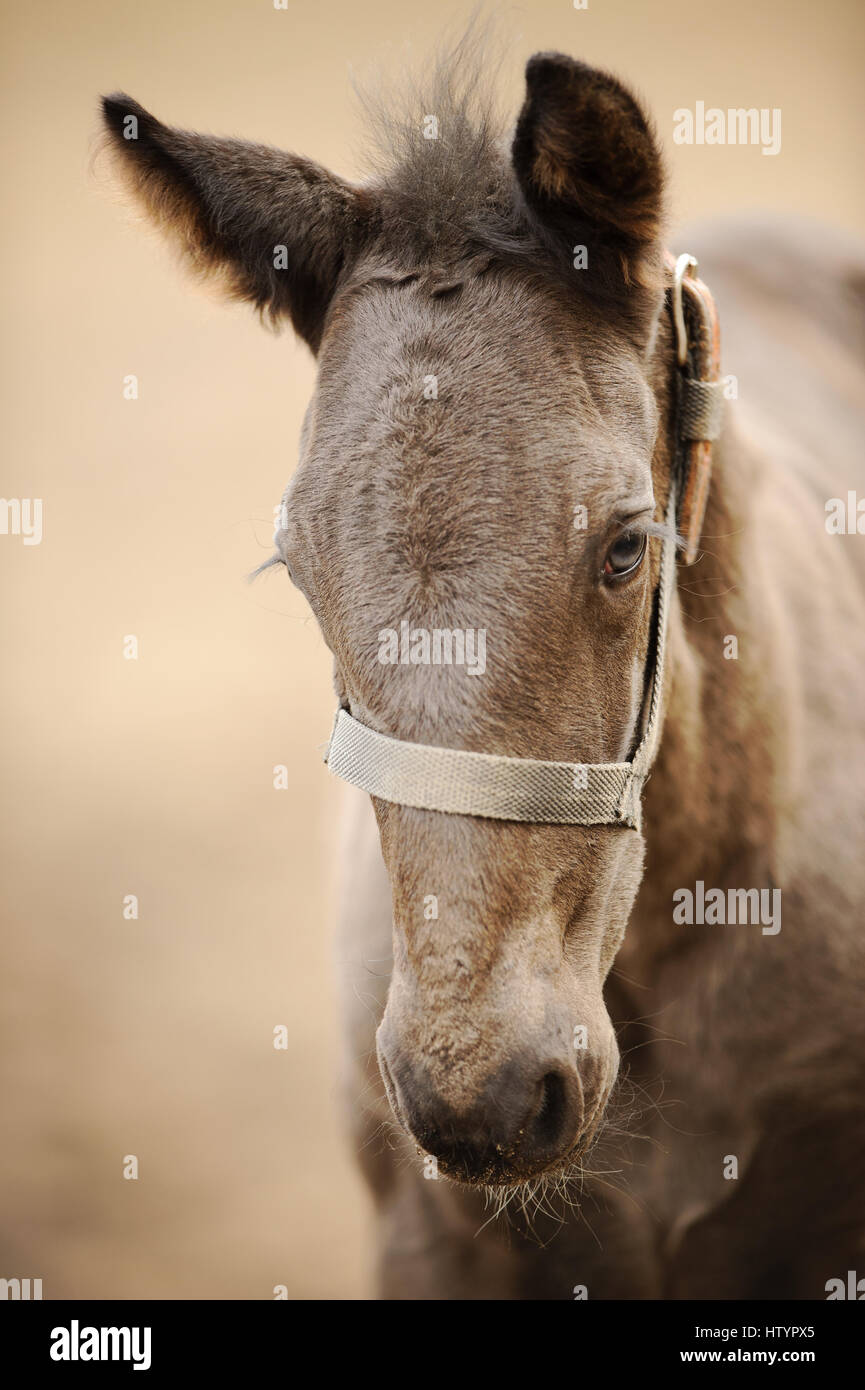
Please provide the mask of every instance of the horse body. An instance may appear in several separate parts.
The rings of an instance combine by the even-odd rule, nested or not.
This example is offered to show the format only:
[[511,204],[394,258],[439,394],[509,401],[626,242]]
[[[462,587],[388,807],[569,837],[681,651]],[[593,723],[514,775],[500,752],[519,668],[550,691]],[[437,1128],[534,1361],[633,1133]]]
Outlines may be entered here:
[[[347,1092],[359,1154],[379,1211],[382,1292],[387,1298],[571,1298],[579,1285],[593,1298],[821,1298],[828,1280],[865,1261],[865,1200],[861,1187],[865,1135],[860,1076],[865,1048],[865,942],[863,938],[865,789],[853,773],[865,755],[865,725],[857,678],[865,666],[865,564],[856,537],[830,535],[819,521],[828,499],[865,486],[865,468],[855,446],[865,430],[864,256],[860,246],[823,228],[766,226],[755,220],[697,230],[680,243],[699,252],[700,272],[719,302],[726,365],[736,368],[738,394],[717,452],[701,564],[680,574],[664,739],[646,794],[647,871],[604,995],[628,1066],[620,1130],[602,1140],[569,1188],[514,1203],[491,1222],[494,1201],[424,1177],[423,1164],[402,1137],[381,1138],[391,1114],[375,1061],[375,1033],[385,1006],[391,945],[391,894],[369,798],[346,788],[340,930]],[[771,881],[784,886],[781,930],[764,937],[760,925],[674,926],[672,892],[699,880],[718,888]],[[726,665],[717,658],[725,635],[738,637],[739,659]],[[732,1156],[739,1176],[724,1178]]]
[[[698,563],[679,566],[670,619],[661,746],[644,796],[642,831],[618,825],[535,825],[424,811],[346,790],[340,947],[347,1091],[358,1155],[378,1208],[380,1291],[388,1298],[684,1298],[814,1298],[865,1257],[862,931],[865,721],[857,681],[865,666],[865,575],[860,537],[828,533],[825,502],[865,486],[862,475],[865,255],[826,233],[753,226],[704,233],[674,249],[694,251],[719,305],[726,370],[739,378],[718,445]],[[393,134],[392,168],[355,187],[297,155],[167,128],[125,95],[105,101],[108,139],[136,196],[202,270],[277,319],[288,318],[319,358],[317,389],[303,429],[300,465],[285,495],[276,555],[308,599],[334,657],[336,694],[360,722],[403,741],[573,763],[623,762],[639,739],[660,569],[658,546],[672,483],[675,345],[664,297],[662,166],[650,125],[618,81],[561,55],[535,56],[510,149],[464,94],[449,68]],[[382,633],[406,621],[424,630],[488,630],[485,672],[376,659]],[[673,904],[700,892],[781,902],[781,916],[733,922],[677,922]],[[422,133],[435,111],[439,139]]]

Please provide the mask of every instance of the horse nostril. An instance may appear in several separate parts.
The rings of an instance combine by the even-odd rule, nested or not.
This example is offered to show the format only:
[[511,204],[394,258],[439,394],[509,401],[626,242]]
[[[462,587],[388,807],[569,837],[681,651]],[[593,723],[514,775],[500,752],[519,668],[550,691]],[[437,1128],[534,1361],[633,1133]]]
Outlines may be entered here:
[[549,1072],[540,1081],[540,1102],[531,1122],[530,1128],[531,1136],[540,1148],[554,1148],[560,1140],[567,1118],[568,1107],[565,1083],[563,1078],[558,1072]]
[[[438,1158],[448,1175],[468,1183],[495,1183],[538,1172],[572,1147],[580,1131],[583,1115],[582,1086],[576,1069],[549,1056],[540,1061],[536,1055],[513,1055],[460,1104],[455,1104],[446,1087],[433,1082],[427,1067],[397,1052],[386,1055],[385,1040],[379,1040],[379,1066],[397,1119],[422,1149]],[[544,1060],[550,1070],[541,1073]]]

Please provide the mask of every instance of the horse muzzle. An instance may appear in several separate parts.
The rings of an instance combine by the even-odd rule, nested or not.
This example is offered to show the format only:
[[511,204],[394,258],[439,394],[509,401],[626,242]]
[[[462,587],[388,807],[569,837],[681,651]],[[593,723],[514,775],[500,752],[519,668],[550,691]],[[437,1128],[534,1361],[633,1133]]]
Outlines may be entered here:
[[475,1066],[454,1064],[452,1056],[440,1050],[433,1056],[401,1044],[386,1015],[377,1037],[378,1063],[395,1117],[423,1152],[434,1157],[443,1175],[469,1185],[508,1185],[562,1169],[579,1158],[593,1137],[618,1067],[618,1053],[611,1027],[607,1049],[601,1056],[541,1040],[508,1050],[502,1060],[486,1063],[480,1080],[471,1080]]

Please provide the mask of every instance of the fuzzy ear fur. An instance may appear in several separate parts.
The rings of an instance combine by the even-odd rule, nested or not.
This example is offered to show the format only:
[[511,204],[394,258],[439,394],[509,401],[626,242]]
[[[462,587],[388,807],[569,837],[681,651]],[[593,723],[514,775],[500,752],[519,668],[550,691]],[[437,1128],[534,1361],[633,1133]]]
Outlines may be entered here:
[[102,106],[108,144],[118,164],[121,177],[150,217],[178,244],[197,273],[219,277],[228,295],[249,301],[275,321],[287,317],[315,353],[319,346],[325,314],[343,269],[351,264],[365,239],[373,211],[371,197],[311,161],[263,145],[183,131],[162,124],[133,99],[122,93],[103,98]]
[[569,249],[578,244],[587,246],[586,288],[610,295],[635,287],[654,287],[659,277],[664,178],[660,154],[647,119],[631,95],[612,76],[561,54],[533,55],[526,68],[527,92],[513,138],[512,155],[514,170],[527,207],[550,238],[564,239]]

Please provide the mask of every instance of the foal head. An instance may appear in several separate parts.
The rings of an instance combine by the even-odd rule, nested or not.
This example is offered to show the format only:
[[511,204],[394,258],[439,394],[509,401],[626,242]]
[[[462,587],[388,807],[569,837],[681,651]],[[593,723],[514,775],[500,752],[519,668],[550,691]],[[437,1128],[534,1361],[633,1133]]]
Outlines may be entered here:
[[[650,543],[667,490],[666,390],[657,347],[662,291],[660,159],[647,122],[632,97],[611,77],[559,55],[538,55],[528,63],[526,99],[510,142],[470,112],[447,75],[395,128],[393,165],[360,187],[346,183],[308,160],[259,146],[169,129],[122,94],[104,102],[109,138],[136,193],[192,260],[275,319],[288,318],[318,357],[318,381],[303,429],[300,465],[285,495],[277,547],[292,580],[306,595],[334,657],[338,697],[361,722],[396,738],[468,750],[576,762],[625,761],[639,738],[659,547]],[[393,892],[394,968],[378,1044],[382,1074],[397,1118],[448,1173],[466,1182],[506,1183],[565,1166],[585,1150],[598,1127],[619,1063],[602,991],[640,884],[644,841],[635,829],[500,823],[374,803]]]

